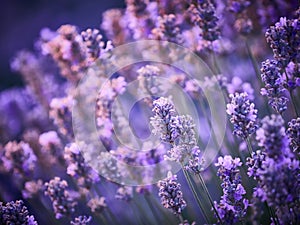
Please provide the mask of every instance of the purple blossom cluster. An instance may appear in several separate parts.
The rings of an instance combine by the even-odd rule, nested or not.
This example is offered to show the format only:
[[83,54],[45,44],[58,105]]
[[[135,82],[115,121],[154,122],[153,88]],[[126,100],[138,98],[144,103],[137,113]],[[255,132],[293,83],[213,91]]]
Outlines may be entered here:
[[[21,49],[11,61],[11,69],[20,74],[25,86],[0,91],[0,224],[50,225],[55,224],[88,225],[104,224],[116,225],[177,224],[181,225],[210,224],[300,224],[300,154],[299,90],[300,82],[300,10],[298,1],[266,0],[257,1],[243,0],[125,0],[123,8],[105,10],[100,27],[80,28],[70,24],[61,25],[57,30],[42,29],[35,45],[35,52]],[[212,123],[215,112],[211,111],[207,91],[215,96],[216,90],[222,91],[226,108],[218,107],[219,113],[229,114],[228,122],[233,126],[227,126],[221,135]],[[114,52],[132,42],[141,40],[145,43],[158,41],[165,46],[170,42],[184,47],[192,53],[190,57],[181,52],[150,46],[144,49],[137,48],[119,55]],[[160,56],[162,52],[164,56],[176,61],[176,65],[185,64],[186,71],[171,65],[150,60],[127,65],[135,60],[135,53],[141,57]],[[193,57],[198,58],[204,67],[193,71]],[[87,127],[83,135],[77,133],[82,127]],[[224,135],[224,142],[218,143],[217,137]],[[86,110],[94,111],[94,116],[86,115]],[[181,168],[178,174],[174,174],[173,168]],[[249,151],[249,156],[244,154],[245,145]],[[113,71],[120,65],[124,67],[118,71]],[[77,116],[84,120],[78,124]],[[79,97],[85,91],[86,98]],[[89,127],[90,120],[95,131]],[[98,78],[91,81],[87,77]],[[111,68],[114,73],[108,75]],[[139,100],[133,103],[136,96]]]
[[175,215],[180,214],[181,214],[183,209],[186,207],[186,203],[184,199],[183,198],[183,194],[181,190],[181,186],[177,181],[177,175],[172,175],[169,171],[168,176],[168,177],[163,180],[159,181],[158,185],[159,189],[159,193],[158,194],[161,200],[162,205],[166,208],[171,210]]
[[223,194],[219,203],[215,202],[215,205],[217,209],[221,219],[222,220],[217,222],[220,224],[236,224],[239,222],[243,221],[246,214],[249,202],[245,197],[246,192],[241,182],[241,178],[240,173],[238,168],[242,165],[239,158],[234,158],[234,160],[231,156],[227,155],[226,156],[218,158],[218,162],[215,164],[218,168],[217,175],[222,179],[222,184]]
[[244,139],[246,139],[257,130],[257,124],[256,120],[257,116],[257,109],[253,108],[255,107],[254,103],[250,102],[249,97],[248,99],[248,94],[244,92],[245,93],[240,93],[230,94],[231,102],[232,103],[227,104],[227,111],[225,112],[231,116],[230,121],[234,126],[233,134],[234,134]]

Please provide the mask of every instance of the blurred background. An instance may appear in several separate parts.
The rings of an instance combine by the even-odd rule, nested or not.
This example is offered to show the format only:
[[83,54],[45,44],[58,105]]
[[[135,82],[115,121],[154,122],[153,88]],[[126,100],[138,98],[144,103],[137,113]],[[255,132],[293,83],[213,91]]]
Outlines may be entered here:
[[101,16],[104,11],[110,8],[124,8],[125,6],[124,0],[90,0],[86,1],[78,0],[54,0],[50,1],[46,0],[1,0],[0,17],[0,86],[0,91],[15,86],[23,86],[20,75],[10,70],[10,62],[17,51],[22,49],[33,50],[34,48],[34,41],[38,38],[40,30],[45,27],[55,30],[61,25],[69,23],[78,26],[80,31],[89,28],[99,28],[101,21]]

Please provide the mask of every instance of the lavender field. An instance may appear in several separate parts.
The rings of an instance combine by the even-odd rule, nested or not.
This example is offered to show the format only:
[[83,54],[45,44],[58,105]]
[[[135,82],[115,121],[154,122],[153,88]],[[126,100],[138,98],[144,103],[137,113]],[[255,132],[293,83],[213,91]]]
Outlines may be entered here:
[[[97,26],[81,27],[77,24],[61,24],[53,30],[47,22],[32,41],[33,50],[20,49],[8,60],[12,73],[21,77],[23,85],[15,85],[16,77],[11,76],[2,81],[0,95],[0,225],[160,225],[251,224],[300,225],[300,1],[263,0],[125,0],[120,8],[106,8],[111,4],[103,0],[97,3],[102,17]],[[86,19],[78,14],[80,22]]]

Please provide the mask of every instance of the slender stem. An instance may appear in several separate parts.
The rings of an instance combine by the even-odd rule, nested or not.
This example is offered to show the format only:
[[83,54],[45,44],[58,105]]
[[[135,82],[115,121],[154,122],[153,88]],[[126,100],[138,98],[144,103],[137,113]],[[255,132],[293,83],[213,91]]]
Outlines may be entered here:
[[152,204],[149,199],[147,194],[144,194],[144,197],[153,215],[155,219],[155,221],[158,225],[160,222],[159,223],[159,218],[160,218]]
[[251,145],[249,137],[246,138],[247,148],[250,155],[250,157],[252,157],[253,149],[252,150],[252,145]]
[[260,71],[258,67],[257,62],[252,52],[247,39],[246,38],[245,42],[248,54],[249,54],[251,61],[252,64],[257,78],[260,83],[261,85],[262,83],[260,75]]
[[178,216],[181,224],[182,223],[184,222],[183,218],[181,214],[178,215],[180,216]]
[[199,174],[198,173],[199,180],[200,178],[200,183],[202,184],[203,188],[206,193],[206,195],[207,195],[211,205],[212,205],[212,207],[217,217],[221,224],[223,224],[223,223],[216,208],[215,207],[214,203],[207,188],[203,179],[201,175]]
[[183,172],[186,179],[191,190],[194,197],[197,202],[197,204],[200,208],[202,213],[203,213],[206,223],[209,224],[209,220],[202,205],[200,200],[193,185],[189,176],[186,170],[184,169],[183,168]]
[[[296,105],[296,101],[294,97],[291,89],[289,87],[288,89],[289,93],[291,98],[291,100],[296,116],[299,117],[299,115]],[[289,80],[286,69],[284,68],[283,72],[284,72],[286,79],[287,84]]]

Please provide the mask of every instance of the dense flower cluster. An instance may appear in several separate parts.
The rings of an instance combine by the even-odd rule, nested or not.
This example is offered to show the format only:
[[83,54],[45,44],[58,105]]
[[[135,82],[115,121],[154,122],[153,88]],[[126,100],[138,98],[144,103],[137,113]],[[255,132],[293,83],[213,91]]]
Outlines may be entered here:
[[198,1],[194,1],[197,3],[191,4],[191,5],[189,9],[191,13],[192,21],[194,23],[201,29],[201,36],[203,39],[211,42],[216,40],[219,39],[220,33],[219,27],[218,24],[218,18],[216,15],[216,11],[215,7],[212,2],[213,1],[207,0],[200,0]]
[[284,158],[290,156],[289,142],[287,137],[285,133],[284,122],[281,116],[272,115],[271,117],[266,117],[260,122],[262,122],[262,126],[258,129],[256,134],[256,138],[258,141],[258,145],[263,148],[264,151],[267,156],[274,159],[279,160]]
[[234,126],[234,129],[233,133],[238,136],[244,139],[248,138],[249,136],[255,132],[257,128],[257,124],[256,120],[257,116],[257,111],[254,107],[254,103],[251,103],[248,98],[248,94],[246,93],[236,93],[230,95],[231,101],[231,103],[227,104],[227,110],[226,112],[231,116],[230,121]]
[[[0,105],[0,199],[7,204],[0,202],[0,224],[37,224],[36,220],[42,225],[63,224],[84,225],[91,224],[177,224],[181,225],[198,224],[300,224],[300,160],[299,156],[300,142],[299,98],[300,76],[300,12],[298,0],[262,0],[258,1],[242,0],[125,0],[121,9],[109,9],[102,14],[102,22],[99,29],[86,27],[82,30],[73,25],[66,24],[53,31],[47,28],[42,29],[33,51],[22,50],[11,60],[11,69],[20,74],[24,82],[20,87],[2,91],[7,82],[1,82]],[[226,113],[224,108],[218,106],[216,113],[209,108],[216,102],[210,100],[216,90],[221,90],[225,98],[218,98],[227,103],[227,113],[233,126],[225,126],[227,121],[214,120],[214,116]],[[178,51],[172,48],[163,49],[170,42],[183,46],[188,51]],[[277,114],[272,116],[263,96],[266,96],[269,104]],[[119,54],[123,47],[133,46],[141,39],[137,46]],[[245,158],[244,150],[247,145],[251,157]],[[180,165],[182,170],[177,176],[173,173]],[[165,62],[152,61],[157,56]],[[215,157],[219,157],[216,164],[211,165]],[[23,200],[8,202],[21,196]],[[144,48],[140,43],[152,43]],[[26,207],[36,215],[31,217]],[[162,46],[153,45],[156,39]],[[188,207],[183,195],[188,196]],[[224,124],[224,129],[214,129]],[[215,183],[219,176],[221,185]],[[128,185],[133,183],[140,186],[133,187]],[[256,131],[256,139],[251,137]],[[99,183],[99,175],[104,176]],[[123,68],[116,71],[120,64]],[[77,123],[78,116],[82,121]],[[261,64],[261,70],[256,66]],[[108,73],[112,68],[113,74]]]
[[76,204],[75,200],[74,202],[69,191],[67,190],[68,184],[65,180],[61,180],[59,177],[55,177],[55,178],[45,183],[46,190],[45,191],[45,195],[49,196],[49,197],[52,202],[53,209],[55,213],[56,218],[58,219],[63,217],[64,216],[68,216],[74,211],[74,207]]
[[183,194],[181,190],[181,186],[177,181],[177,175],[172,175],[169,171],[168,176],[168,177],[163,180],[159,181],[158,185],[159,189],[159,197],[161,198],[161,202],[164,207],[171,210],[173,213],[177,215],[182,213],[182,210],[186,207],[186,203],[184,199],[183,198]]
[[79,145],[75,143],[71,143],[65,147],[64,157],[68,165],[67,170],[67,174],[73,177],[77,180],[76,181],[78,185],[82,190],[84,192],[88,192],[88,191],[91,187],[91,185],[99,181],[99,175],[89,166],[88,166],[80,152],[80,145]]
[[277,66],[277,62],[274,60],[267,60],[262,63],[261,74],[262,80],[266,87],[261,89],[261,94],[267,96],[268,98],[268,102],[272,107],[275,110],[279,113],[281,113],[287,109],[287,103],[288,99],[285,95],[285,91],[283,79],[280,72],[279,68]]
[[2,159],[5,170],[10,171],[14,171],[12,172],[21,175],[26,176],[30,175],[33,171],[34,170],[37,159],[31,147],[26,143],[22,141],[22,142],[19,143],[15,142],[11,142],[7,143],[4,147],[4,153]]
[[265,36],[267,41],[272,49],[274,54],[274,58],[278,61],[280,68],[284,68],[291,62],[299,63],[299,59],[300,55],[298,50],[300,45],[299,37],[300,39],[300,22],[298,18],[292,20],[282,17],[279,22],[276,23],[275,26],[271,26],[266,32]]
[[257,132],[258,145],[263,148],[253,153],[252,158],[248,158],[248,174],[258,181],[258,184],[253,193],[254,199],[260,199],[267,202],[270,206],[274,206],[276,210],[276,214],[279,218],[281,224],[292,224],[299,220],[298,216],[299,214],[299,198],[298,194],[300,190],[300,186],[299,173],[300,169],[299,164],[299,160],[294,157],[289,147],[289,141],[283,126],[284,120],[279,116],[272,115],[271,117],[265,117],[262,121],[262,127]]
[[10,224],[23,225],[38,225],[38,224],[35,220],[34,216],[30,215],[29,216],[29,212],[24,204],[22,200],[18,200],[14,202],[9,202],[5,204],[4,205],[1,201],[0,204],[0,224],[6,225]]
[[247,199],[243,196],[247,193],[241,183],[241,178],[238,167],[242,165],[239,158],[233,159],[231,156],[227,155],[226,156],[218,158],[218,162],[215,164],[218,168],[218,176],[222,179],[222,184],[223,194],[219,203],[215,202],[215,205],[220,216],[222,221],[217,221],[221,224],[236,224],[241,221],[243,221],[243,217],[247,214],[246,213],[249,203]]
[[290,144],[291,147],[294,152],[299,155],[300,153],[300,119],[299,117],[295,119],[293,119],[288,123],[288,127],[287,131],[286,131],[289,138]]

